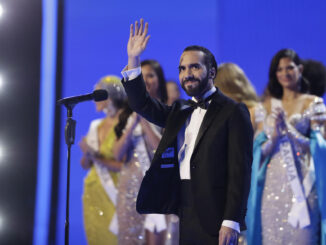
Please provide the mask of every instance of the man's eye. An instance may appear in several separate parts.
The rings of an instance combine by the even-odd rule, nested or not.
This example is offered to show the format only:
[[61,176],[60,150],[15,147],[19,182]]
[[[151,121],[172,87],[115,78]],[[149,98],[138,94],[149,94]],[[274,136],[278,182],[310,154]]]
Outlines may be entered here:
[[196,64],[197,65],[193,65],[192,68],[192,69],[197,70],[201,67],[200,66]]
[[179,68],[179,73],[183,71],[184,69],[184,67],[179,67],[178,70]]

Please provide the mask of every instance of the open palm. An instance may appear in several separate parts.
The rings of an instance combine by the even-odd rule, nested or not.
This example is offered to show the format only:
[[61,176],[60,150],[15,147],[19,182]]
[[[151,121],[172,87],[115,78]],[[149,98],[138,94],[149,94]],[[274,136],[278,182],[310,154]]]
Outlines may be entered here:
[[148,41],[150,37],[149,34],[147,37],[148,29],[148,24],[147,22],[144,26],[144,21],[142,18],[140,21],[140,27],[137,20],[135,23],[135,25],[131,24],[130,27],[130,34],[128,43],[127,48],[128,56],[131,57],[138,57],[145,49],[147,45]]

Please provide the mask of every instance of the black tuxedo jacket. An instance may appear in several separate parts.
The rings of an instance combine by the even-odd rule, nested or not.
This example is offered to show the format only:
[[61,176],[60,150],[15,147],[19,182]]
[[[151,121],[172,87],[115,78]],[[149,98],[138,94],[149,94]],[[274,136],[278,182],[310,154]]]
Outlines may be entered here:
[[[248,111],[244,104],[234,102],[217,90],[212,99],[199,130],[194,149],[190,162],[192,191],[194,195],[194,205],[201,224],[206,231],[213,235],[217,235],[223,220],[232,220],[240,223],[241,230],[245,229],[245,218],[247,202],[250,186],[252,155],[253,132]],[[193,110],[182,100],[177,101],[171,106],[165,105],[150,97],[147,92],[141,75],[135,79],[126,82],[122,82],[126,90],[131,108],[151,122],[165,128],[162,138],[154,156],[151,166],[144,177],[139,192],[137,200],[137,212],[146,213],[178,214],[180,194],[179,193],[180,181],[177,142],[178,133]]]

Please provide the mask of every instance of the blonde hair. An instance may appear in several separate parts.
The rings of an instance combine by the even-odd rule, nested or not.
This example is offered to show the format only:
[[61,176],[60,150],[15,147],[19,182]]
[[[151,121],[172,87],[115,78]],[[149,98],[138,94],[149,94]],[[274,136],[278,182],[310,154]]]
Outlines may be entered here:
[[117,76],[113,75],[109,75],[101,78],[97,84],[96,83],[95,87],[98,86],[102,89],[105,89],[108,93],[108,98],[111,99],[115,107],[120,108],[123,106],[127,99],[127,97],[125,91],[121,82],[121,78]]
[[254,106],[258,102],[258,98],[255,90],[253,86],[247,77],[242,69],[237,65],[233,63],[223,63],[218,67],[216,79],[215,77],[214,81],[214,85],[218,87],[224,94],[236,101],[244,103],[249,108]]

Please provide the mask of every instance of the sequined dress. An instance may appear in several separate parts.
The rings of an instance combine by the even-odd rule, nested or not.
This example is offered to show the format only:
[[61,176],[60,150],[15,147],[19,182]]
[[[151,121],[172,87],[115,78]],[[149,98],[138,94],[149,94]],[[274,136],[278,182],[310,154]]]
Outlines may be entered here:
[[[294,227],[288,222],[288,216],[291,209],[292,205],[295,200],[291,186],[287,176],[287,165],[280,151],[280,141],[272,152],[270,161],[267,166],[264,188],[262,198],[261,215],[262,237],[262,244],[267,245],[283,244],[289,245],[293,244],[297,245],[318,244],[319,236],[319,231],[320,213],[318,207],[318,198],[316,192],[315,186],[313,186],[310,193],[307,198],[307,203],[310,219],[310,225],[304,228]],[[302,184],[304,178],[308,173],[311,162],[309,147],[310,120],[320,108],[320,104],[322,103],[322,99],[318,98],[301,114],[295,114],[290,116],[287,120],[288,131],[291,136],[289,138],[299,179]],[[266,111],[261,107],[260,111],[256,111],[257,117],[264,117],[264,128],[267,135],[273,130],[274,125],[269,122],[269,116],[265,117]]]
[[[91,245],[112,245],[117,244],[117,236],[110,230],[110,226],[115,213],[116,212],[114,203],[107,194],[102,184],[97,170],[94,164],[93,164],[84,180],[84,189],[82,198],[83,202],[83,210],[84,226],[88,244]],[[111,128],[103,142],[99,147],[99,152],[108,159],[113,159],[113,154],[112,149],[116,138],[113,127]],[[101,127],[101,120],[94,120],[91,125],[90,130],[87,136],[88,138],[92,137],[95,141],[98,127]],[[118,173],[112,172],[108,172],[115,186],[118,182]],[[92,142],[96,145],[99,142]]]
[[[146,216],[138,214],[136,210],[136,204],[137,196],[144,173],[149,168],[150,160],[152,159],[154,150],[147,144],[146,139],[142,132],[140,124],[138,124],[132,134],[132,145],[128,154],[126,163],[123,166],[120,173],[118,188],[117,209],[118,222],[119,226],[118,243],[120,245],[132,245],[145,244],[145,230],[144,228]],[[137,146],[143,145],[145,156],[142,157]],[[131,121],[129,119],[127,126],[127,128]]]

